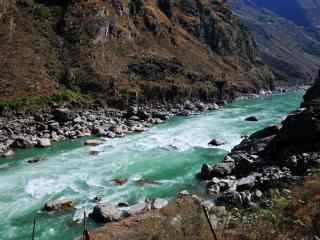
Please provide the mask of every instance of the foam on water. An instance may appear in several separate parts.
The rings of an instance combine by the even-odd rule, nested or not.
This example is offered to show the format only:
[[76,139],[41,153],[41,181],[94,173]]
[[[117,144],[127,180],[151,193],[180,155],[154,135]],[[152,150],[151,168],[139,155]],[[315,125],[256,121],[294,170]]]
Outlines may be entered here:
[[[251,101],[241,101],[228,106],[222,110],[187,118],[178,117],[162,125],[156,126],[147,132],[118,139],[106,139],[102,145],[95,147],[84,147],[80,145],[84,140],[62,142],[50,149],[35,149],[19,153],[16,160],[11,160],[9,169],[6,164],[1,170],[0,181],[0,216],[8,216],[1,220],[0,229],[0,236],[6,236],[5,239],[26,239],[30,234],[30,228],[34,215],[39,217],[38,235],[39,239],[71,239],[82,231],[76,227],[67,227],[72,220],[77,221],[81,220],[84,208],[89,212],[95,204],[90,200],[97,196],[102,197],[103,201],[115,203],[124,201],[133,204],[147,197],[161,197],[170,198],[175,196],[176,192],[185,189],[194,192],[203,190],[194,177],[203,163],[207,162],[212,164],[223,159],[224,155],[241,141],[241,135],[249,134],[267,125],[280,122],[280,117],[297,108],[301,99],[302,93],[292,93],[285,96],[277,96],[267,99],[262,99]],[[70,214],[51,217],[38,213],[46,201],[59,199],[66,198],[73,200],[76,205],[76,211]],[[226,145],[217,148],[208,146],[208,142],[214,138],[225,141]],[[115,178],[125,178],[129,180],[124,186],[117,186],[111,180]],[[142,179],[154,181],[160,184],[147,184],[142,187],[137,186],[135,182]],[[261,120],[257,123],[244,122],[244,118],[254,114]],[[45,157],[43,161],[31,165],[26,162],[36,156]],[[90,151],[98,151],[99,155],[90,155]]]

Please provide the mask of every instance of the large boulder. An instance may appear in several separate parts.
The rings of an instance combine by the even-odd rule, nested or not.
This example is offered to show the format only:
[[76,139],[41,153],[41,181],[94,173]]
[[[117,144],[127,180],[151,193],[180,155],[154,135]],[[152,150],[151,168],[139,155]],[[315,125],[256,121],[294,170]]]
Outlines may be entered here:
[[67,108],[56,108],[52,113],[54,117],[54,119],[60,123],[69,122],[67,121],[72,121],[77,117],[76,113]]
[[117,208],[113,205],[109,204],[99,204],[94,207],[93,212],[89,215],[92,219],[98,223],[105,223],[117,221],[121,220],[122,216],[122,214],[121,210]]
[[51,145],[51,143],[50,139],[46,138],[39,138],[37,142],[37,146],[43,148],[50,147]]
[[36,142],[34,142],[30,137],[26,137],[20,136],[16,138],[15,139],[13,145],[14,148],[31,148],[35,146]]
[[259,139],[268,137],[278,134],[281,128],[282,127],[278,125],[275,125],[267,127],[262,130],[256,132],[249,136],[251,137],[248,138],[253,139]]
[[219,163],[214,166],[213,165],[212,172],[212,177],[224,177],[229,175],[232,174],[233,170],[234,170],[235,166],[234,162],[221,162],[223,163]]
[[152,209],[159,209],[163,208],[169,204],[168,200],[164,199],[157,198],[153,200],[152,203]]
[[212,167],[207,164],[203,164],[202,169],[201,167],[200,178],[203,180],[208,180],[212,179]]

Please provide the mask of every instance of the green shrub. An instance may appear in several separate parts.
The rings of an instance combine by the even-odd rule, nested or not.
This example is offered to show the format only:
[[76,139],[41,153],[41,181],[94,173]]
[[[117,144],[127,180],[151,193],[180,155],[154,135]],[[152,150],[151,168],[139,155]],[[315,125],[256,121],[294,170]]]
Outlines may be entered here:
[[48,7],[41,5],[39,5],[34,8],[34,16],[39,19],[42,20],[50,18],[51,14],[50,9]]

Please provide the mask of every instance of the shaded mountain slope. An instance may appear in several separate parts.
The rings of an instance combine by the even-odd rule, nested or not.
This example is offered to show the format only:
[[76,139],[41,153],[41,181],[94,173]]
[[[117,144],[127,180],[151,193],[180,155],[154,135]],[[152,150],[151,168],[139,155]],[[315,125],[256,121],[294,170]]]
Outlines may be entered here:
[[315,17],[315,13],[320,11],[320,1],[317,0],[313,1],[288,0],[280,1],[242,0],[230,0],[229,3],[243,22],[252,32],[258,45],[262,52],[264,61],[271,65],[278,79],[277,83],[283,85],[292,85],[297,84],[310,83],[320,63],[319,18]]

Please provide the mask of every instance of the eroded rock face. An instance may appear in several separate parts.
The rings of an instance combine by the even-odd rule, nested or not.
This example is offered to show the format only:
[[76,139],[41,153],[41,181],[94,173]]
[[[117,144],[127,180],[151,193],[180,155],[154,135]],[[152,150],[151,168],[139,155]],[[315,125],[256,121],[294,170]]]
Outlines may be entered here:
[[[255,43],[247,31],[239,22],[238,18],[233,15],[229,8],[220,1],[174,1],[170,0],[160,1],[106,1],[94,0],[89,2],[84,0],[74,1],[56,1],[52,3],[29,1],[27,5],[21,1],[7,0],[1,16],[0,31],[3,33],[0,38],[0,52],[3,57],[0,62],[0,99],[6,99],[32,95],[51,95],[59,87],[66,87],[88,93],[95,93],[103,99],[113,103],[139,97],[143,100],[181,100],[190,96],[205,100],[223,97],[232,97],[238,91],[257,92],[261,88],[269,89],[272,85],[273,75],[270,70],[261,63]],[[69,116],[63,116],[60,120],[69,120]],[[39,43],[36,48],[34,41]],[[192,88],[196,83],[198,88]],[[225,84],[219,85],[219,81]]]

